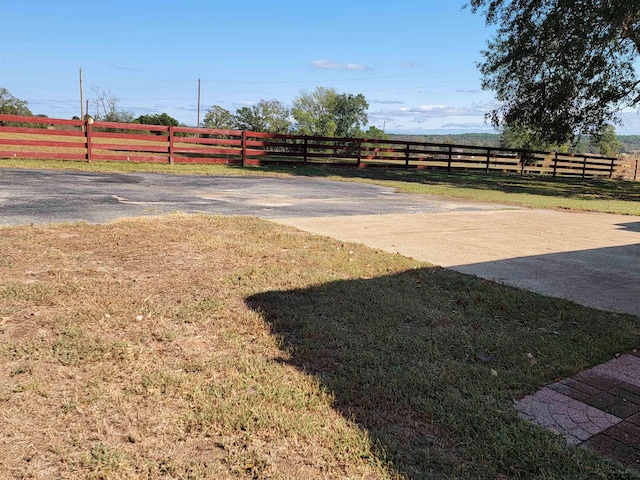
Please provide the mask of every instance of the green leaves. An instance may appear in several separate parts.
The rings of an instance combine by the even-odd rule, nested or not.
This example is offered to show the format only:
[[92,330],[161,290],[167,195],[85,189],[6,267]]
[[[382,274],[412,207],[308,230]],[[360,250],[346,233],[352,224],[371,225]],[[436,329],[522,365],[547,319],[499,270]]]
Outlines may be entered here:
[[250,106],[245,106],[240,108],[233,114],[218,105],[213,105],[207,110],[202,124],[205,128],[224,129],[234,129],[283,134],[289,133],[291,128],[290,111],[280,102],[276,100],[260,100],[257,104]]
[[340,94],[333,88],[318,87],[312,92],[303,90],[294,100],[291,110],[278,100],[260,100],[256,105],[240,107],[234,114],[215,104],[207,110],[202,125],[207,128],[233,129],[283,134],[295,132],[304,135],[332,137],[360,137],[364,135],[362,129],[368,120],[367,113],[369,105],[363,94]]
[[363,94],[338,94],[336,90],[332,88],[327,89],[319,86],[312,92],[302,91],[293,103],[292,114],[295,120],[298,133],[302,134],[320,136],[354,137],[363,135],[362,128],[368,122],[367,111],[369,105]]
[[337,127],[333,114],[333,105],[338,95],[337,91],[332,88],[317,87],[313,92],[304,90],[293,100],[292,115],[295,121],[297,133],[305,135],[324,136],[335,136]]
[[214,105],[207,109],[202,123],[202,127],[216,129],[232,129],[233,127],[232,115],[229,111],[218,105]]
[[16,115],[31,116],[32,112],[29,110],[27,102],[19,99],[13,96],[6,88],[0,87],[0,114]]
[[499,29],[483,54],[485,59],[480,68],[483,78],[483,88],[493,90],[502,105],[487,116],[495,126],[518,123],[526,126],[537,136],[548,142],[561,144],[572,139],[577,133],[592,133],[601,130],[606,124],[618,120],[617,114],[622,108],[640,103],[640,81],[637,76],[635,62],[640,51],[640,4],[626,0],[597,1],[569,0],[470,0],[471,11],[484,13],[488,24],[496,24]]
[[148,125],[179,126],[179,121],[165,113],[161,114],[141,115],[136,120],[137,123]]
[[619,154],[623,144],[618,140],[615,129],[613,125],[606,125],[602,130],[593,134],[590,140],[591,146],[597,148],[600,154],[609,157],[617,156]]
[[289,133],[291,127],[291,123],[289,119],[290,114],[288,109],[280,102],[276,100],[260,100],[257,104],[250,107],[245,106],[238,109],[232,119],[235,129],[284,134]]

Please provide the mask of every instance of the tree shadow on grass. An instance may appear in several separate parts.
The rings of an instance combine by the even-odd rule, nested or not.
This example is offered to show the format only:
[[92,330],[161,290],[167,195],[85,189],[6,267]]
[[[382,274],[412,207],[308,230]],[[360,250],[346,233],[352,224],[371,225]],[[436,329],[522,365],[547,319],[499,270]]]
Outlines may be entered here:
[[621,470],[577,448],[567,447],[562,439],[522,421],[513,408],[513,399],[531,393],[546,383],[610,358],[617,352],[637,346],[638,328],[632,316],[613,314],[581,307],[569,302],[537,295],[438,268],[425,268],[377,278],[336,281],[304,289],[260,293],[245,299],[249,306],[262,314],[274,334],[282,340],[283,360],[306,373],[317,377],[334,398],[334,408],[368,432],[380,460],[393,472],[411,478],[629,478]]
[[435,186],[440,185],[478,190],[487,190],[508,193],[518,193],[577,199],[619,200],[624,201],[640,201],[640,183],[630,181],[594,179],[582,180],[578,178],[562,177],[523,176],[493,172],[487,175],[483,172],[465,171],[448,172],[442,169],[408,170],[399,168],[391,169],[374,168],[366,169],[319,167],[314,166],[300,167],[286,167],[268,166],[275,171],[284,171],[294,175],[320,177],[341,177],[347,179],[364,179],[416,183]]

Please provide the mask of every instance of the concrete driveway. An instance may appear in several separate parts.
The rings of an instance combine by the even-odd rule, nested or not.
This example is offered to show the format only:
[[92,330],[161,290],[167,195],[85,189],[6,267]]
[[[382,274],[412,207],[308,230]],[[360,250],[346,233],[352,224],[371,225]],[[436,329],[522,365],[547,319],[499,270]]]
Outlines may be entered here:
[[479,204],[419,195],[400,194],[387,187],[300,177],[276,178],[259,176],[229,177],[178,176],[155,174],[124,174],[0,169],[0,225],[82,221],[101,223],[124,217],[167,214],[175,211],[229,215],[252,215],[345,241],[354,241],[456,270],[602,309],[640,315],[640,217],[590,213],[524,209],[494,204]]
[[342,217],[291,218],[277,221],[311,232],[343,240],[361,243],[390,252],[395,252],[444,267],[526,289],[546,295],[569,299],[581,304],[605,310],[640,315],[640,217],[594,213],[527,209],[498,209],[479,211],[437,212],[426,214],[403,214]]

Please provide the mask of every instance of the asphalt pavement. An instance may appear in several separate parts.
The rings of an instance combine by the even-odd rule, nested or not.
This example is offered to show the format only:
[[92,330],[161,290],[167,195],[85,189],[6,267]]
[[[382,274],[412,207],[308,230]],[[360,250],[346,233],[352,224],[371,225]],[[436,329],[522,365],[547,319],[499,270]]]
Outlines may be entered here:
[[250,215],[268,219],[295,217],[374,215],[394,213],[419,213],[453,211],[472,211],[503,208],[495,205],[445,201],[440,198],[397,193],[394,189],[380,186],[304,177],[230,176],[195,176],[137,173],[96,173],[48,170],[2,169],[0,171],[0,224],[22,224],[85,221],[91,223],[104,223],[118,218],[167,214],[175,212],[217,214],[222,215]]
[[399,253],[451,269],[602,309],[640,315],[640,222],[637,217],[596,213],[527,209],[495,204],[484,204],[444,199],[440,197],[399,193],[391,188],[367,184],[303,177],[234,176],[192,176],[134,173],[129,174],[7,169],[0,170],[0,225],[86,221],[90,223],[102,223],[125,217],[161,215],[176,212],[255,216],[346,241],[353,241],[394,253]]

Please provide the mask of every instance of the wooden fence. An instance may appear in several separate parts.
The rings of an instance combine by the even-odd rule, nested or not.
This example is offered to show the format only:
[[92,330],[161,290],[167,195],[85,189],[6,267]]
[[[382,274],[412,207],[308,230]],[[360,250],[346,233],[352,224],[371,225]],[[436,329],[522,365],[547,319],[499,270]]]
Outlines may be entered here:
[[242,166],[275,164],[348,166],[360,168],[413,168],[420,169],[437,168],[451,171],[459,169],[508,172],[586,178],[598,177],[635,179],[638,175],[638,160],[630,159],[499,148],[403,141],[354,138],[339,138],[272,134],[246,131],[99,122],[4,115],[0,115],[0,158],[55,159],[82,161],[117,161],[179,163],[219,163]]

